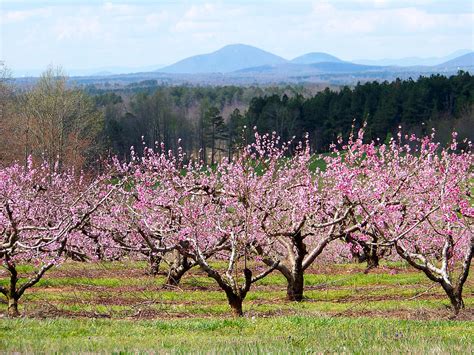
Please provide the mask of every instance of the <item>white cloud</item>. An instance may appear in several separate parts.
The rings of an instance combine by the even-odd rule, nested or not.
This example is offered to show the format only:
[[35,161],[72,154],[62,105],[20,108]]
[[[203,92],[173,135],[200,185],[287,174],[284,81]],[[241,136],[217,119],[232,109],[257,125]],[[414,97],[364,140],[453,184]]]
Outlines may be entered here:
[[172,31],[181,32],[193,32],[192,35],[196,35],[195,31],[204,31],[208,32],[214,30],[217,34],[223,30],[230,26],[237,32],[241,29],[242,17],[246,16],[253,16],[248,12],[248,7],[254,6],[251,4],[237,6],[235,3],[231,4],[220,3],[205,3],[198,5],[193,5],[186,10],[172,28]]
[[5,11],[0,14],[0,23],[3,25],[26,21],[32,19],[36,17],[49,17],[52,13],[51,8],[36,8],[38,9],[23,10],[19,10]]
[[137,7],[132,5],[126,4],[114,4],[111,2],[105,2],[103,6],[104,11],[105,11],[112,14],[125,15],[129,15],[137,11]]
[[[421,8],[411,7],[379,8],[343,10],[338,8],[329,2],[323,1],[314,4],[311,12],[305,20],[301,22],[306,30],[320,31],[327,34],[338,35],[388,35],[407,34],[417,35],[423,32],[431,31],[436,32],[453,30],[462,28],[466,31],[472,30],[473,13],[467,14],[433,13]],[[383,0],[384,4],[392,3],[392,0]]]
[[83,39],[92,40],[98,37],[104,33],[98,16],[93,17],[89,16],[85,17],[66,17],[59,20],[54,27],[53,31],[56,35],[56,38],[61,41],[66,40],[74,40]]
[[143,24],[144,28],[147,30],[155,30],[164,25],[170,18],[170,14],[166,11],[160,11],[162,12],[157,12],[151,13],[145,16],[145,20]]

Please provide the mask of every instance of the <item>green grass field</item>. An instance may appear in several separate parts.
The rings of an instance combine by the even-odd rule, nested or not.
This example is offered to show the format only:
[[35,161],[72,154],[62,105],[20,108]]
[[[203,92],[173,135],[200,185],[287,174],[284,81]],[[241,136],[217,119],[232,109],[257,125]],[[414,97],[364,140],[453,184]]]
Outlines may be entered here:
[[[212,280],[195,268],[184,278],[179,288],[163,289],[164,276],[150,277],[145,274],[146,264],[134,262],[90,264],[68,263],[52,271],[35,287],[29,290],[21,301],[20,310],[25,317],[11,320],[6,318],[6,305],[0,303],[0,352],[77,352],[126,352],[149,351],[181,353],[195,352],[218,353],[357,352],[474,353],[474,282],[469,279],[464,292],[466,309],[456,320],[450,320],[451,314],[447,308],[448,302],[441,289],[427,280],[425,276],[400,263],[386,265],[370,274],[363,274],[364,265],[322,265],[306,275],[305,302],[298,303],[285,301],[285,280],[276,272],[252,287],[244,303],[245,318],[233,320],[225,297]],[[0,274],[0,283],[6,283],[5,274]]]

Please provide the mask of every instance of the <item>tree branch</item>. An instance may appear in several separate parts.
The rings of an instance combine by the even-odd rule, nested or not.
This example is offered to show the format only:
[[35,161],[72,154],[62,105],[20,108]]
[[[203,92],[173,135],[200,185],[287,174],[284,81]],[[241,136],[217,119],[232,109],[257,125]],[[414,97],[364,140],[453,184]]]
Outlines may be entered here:
[[18,289],[17,293],[18,297],[21,297],[26,290],[27,289],[33,286],[40,281],[44,274],[53,266],[54,266],[54,263],[50,263],[46,265],[45,265],[36,273],[34,277],[29,280]]
[[461,295],[463,286],[466,281],[470,271],[470,268],[474,253],[474,235],[472,236],[471,237],[471,241],[469,249],[464,258],[462,266],[462,271],[458,279],[457,288],[459,293]]
[[272,272],[276,269],[277,269],[280,263],[279,259],[278,261],[274,262],[274,264],[269,268],[263,272],[256,276],[251,279],[251,283],[254,283],[262,279]]
[[[394,245],[398,254],[404,259],[413,267],[419,270],[424,272],[429,279],[435,282],[441,283],[443,279],[440,275],[442,274],[441,270],[440,270],[430,263],[423,255],[412,253],[407,250],[402,246],[395,241]],[[416,261],[416,259],[420,260],[421,264]]]

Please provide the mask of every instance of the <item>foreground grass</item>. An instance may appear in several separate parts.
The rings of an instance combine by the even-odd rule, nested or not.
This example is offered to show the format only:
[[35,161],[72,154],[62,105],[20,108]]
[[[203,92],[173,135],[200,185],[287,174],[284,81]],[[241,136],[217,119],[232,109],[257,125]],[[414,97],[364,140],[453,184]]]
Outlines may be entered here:
[[[451,313],[446,307],[449,303],[441,288],[403,263],[388,263],[372,274],[363,274],[364,264],[318,265],[305,276],[305,301],[298,303],[285,301],[285,279],[275,272],[253,286],[244,303],[245,319],[232,319],[225,295],[212,280],[197,268],[187,274],[178,288],[162,288],[166,276],[151,277],[146,274],[147,266],[144,262],[110,263],[81,263],[69,262],[52,271],[34,287],[26,292],[20,303],[20,311],[25,318],[12,320],[6,318],[6,304],[0,298],[0,352],[164,352],[180,353],[199,352],[225,353],[352,352],[474,353],[474,291],[474,281],[469,278],[464,291],[466,308],[462,316],[454,321],[449,320]],[[7,284],[6,274],[0,270],[0,284]],[[25,266],[20,271],[22,275],[31,271],[31,267]]]
[[100,320],[96,319],[63,319],[40,320],[32,319],[0,320],[0,350],[8,352],[124,352],[153,351],[178,353],[201,352],[230,353],[248,353],[271,352],[279,353],[296,352],[378,352],[399,352],[422,353],[432,352],[453,353],[474,353],[474,328],[472,322],[452,321],[404,321],[366,318],[294,317],[286,317],[247,319],[228,319],[224,320],[202,319],[157,321]]

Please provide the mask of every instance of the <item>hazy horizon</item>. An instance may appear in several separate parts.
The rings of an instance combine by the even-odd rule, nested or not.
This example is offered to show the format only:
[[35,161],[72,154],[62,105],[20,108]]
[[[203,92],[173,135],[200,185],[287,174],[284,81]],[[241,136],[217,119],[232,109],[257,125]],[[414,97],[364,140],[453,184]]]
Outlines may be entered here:
[[2,1],[0,58],[16,73],[27,70],[41,70],[50,65],[59,65],[67,70],[84,70],[113,68],[148,68],[152,70],[194,55],[212,52],[226,45],[240,43],[251,45],[289,59],[310,52],[326,52],[346,60],[375,59],[395,59],[407,57],[443,57],[462,49],[473,49],[473,30],[474,12],[472,1],[387,0],[285,1],[272,0],[260,1],[139,1],[135,2],[117,1],[68,1]]

